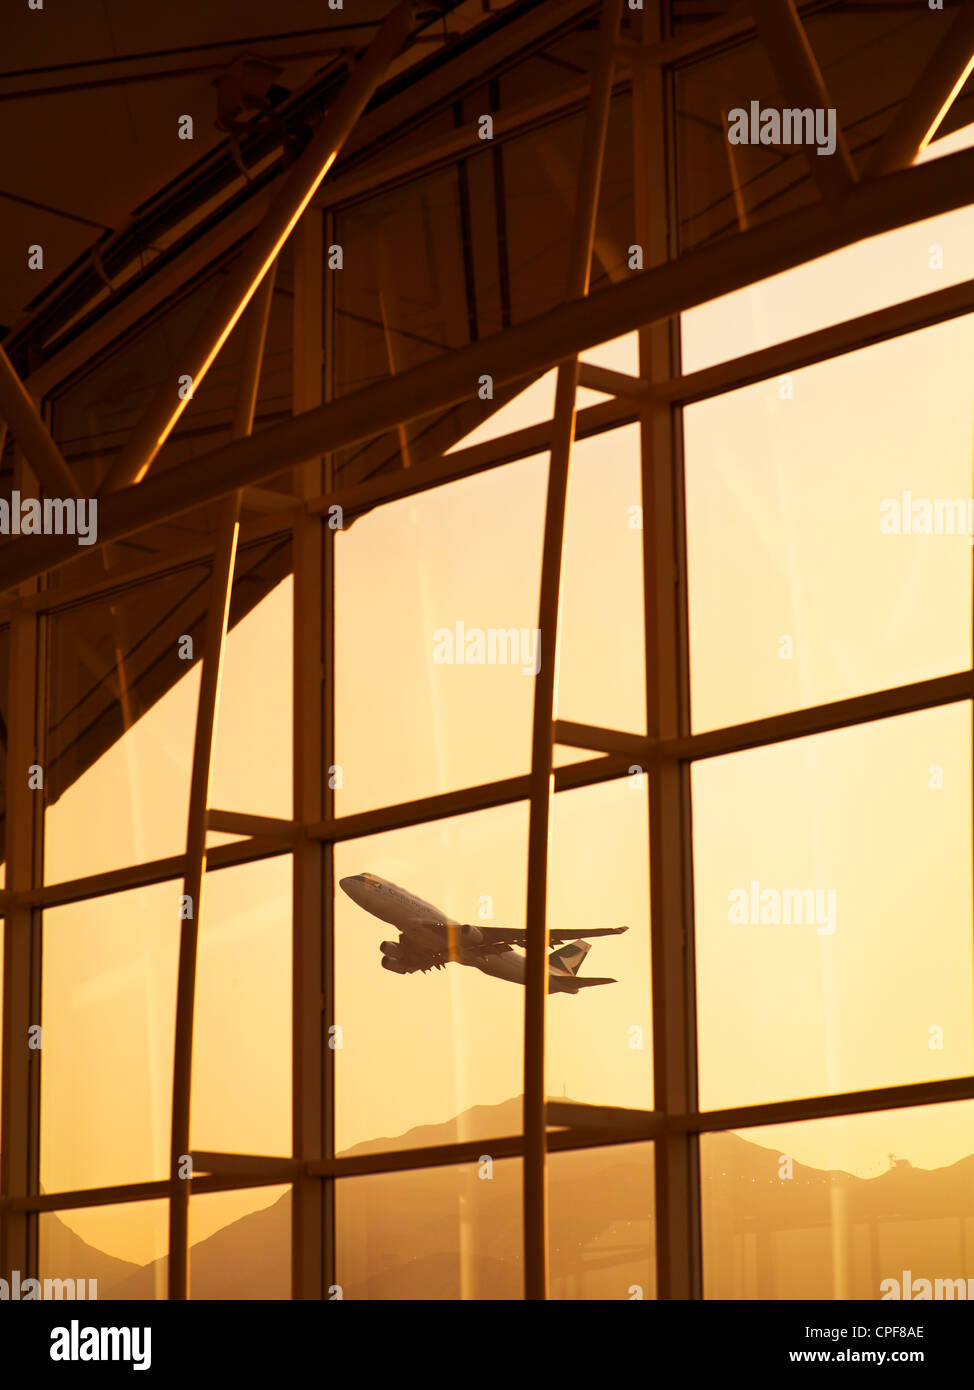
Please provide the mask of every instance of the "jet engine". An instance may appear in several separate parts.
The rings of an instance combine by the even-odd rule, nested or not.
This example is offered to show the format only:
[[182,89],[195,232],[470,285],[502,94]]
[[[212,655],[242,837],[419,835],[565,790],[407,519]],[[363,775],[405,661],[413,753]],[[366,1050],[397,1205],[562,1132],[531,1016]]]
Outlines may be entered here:
[[380,950],[385,957],[400,958],[403,954],[400,944],[396,942],[385,941],[380,944]]
[[381,963],[383,967],[395,973],[404,974],[409,973],[408,968],[400,961],[387,956],[383,956]]

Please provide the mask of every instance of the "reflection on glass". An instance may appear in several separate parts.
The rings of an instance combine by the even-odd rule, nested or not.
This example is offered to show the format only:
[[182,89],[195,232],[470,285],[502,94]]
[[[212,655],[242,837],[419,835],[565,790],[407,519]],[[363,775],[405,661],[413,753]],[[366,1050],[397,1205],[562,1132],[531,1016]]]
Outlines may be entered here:
[[548,1158],[549,1214],[549,1294],[552,1299],[581,1300],[632,1300],[656,1298],[654,1173],[654,1146],[648,1142],[550,1153]]
[[[167,1298],[166,1254],[168,1237],[168,1201],[152,1200],[43,1213],[39,1217],[39,1277],[96,1281],[97,1300],[116,1299],[158,1300]],[[91,1297],[90,1284],[86,1284],[86,1299]]]
[[479,1163],[341,1179],[335,1183],[337,1279],[344,1299],[367,1300],[515,1300],[523,1297],[521,1196],[522,1192],[521,1162],[517,1159],[493,1159],[487,1147]]
[[192,1300],[279,1300],[291,1298],[291,1186],[274,1186],[230,1192],[195,1195],[190,1200],[190,1292]]
[[169,882],[44,911],[43,922],[43,1044],[41,1078],[41,1186],[47,1192],[168,1178],[176,978],[179,935],[179,883]]
[[703,1109],[925,1081],[968,1074],[974,1064],[972,1013],[971,868],[971,705],[958,704],[698,763],[692,769],[700,1100]]
[[974,1298],[974,1102],[957,1103],[701,1135],[700,1152],[705,1297],[717,1299],[760,1299],[953,1300]]
[[194,1150],[291,1155],[291,1047],[292,1043],[291,940],[292,861],[289,855],[207,873],[199,938],[193,1067],[191,1145]]
[[[974,344],[974,318],[967,317],[902,337],[692,406],[685,413],[687,523],[693,726],[698,731],[966,669],[971,661],[971,566],[974,505],[970,506],[972,449],[970,359]],[[929,515],[931,534],[919,532]]]

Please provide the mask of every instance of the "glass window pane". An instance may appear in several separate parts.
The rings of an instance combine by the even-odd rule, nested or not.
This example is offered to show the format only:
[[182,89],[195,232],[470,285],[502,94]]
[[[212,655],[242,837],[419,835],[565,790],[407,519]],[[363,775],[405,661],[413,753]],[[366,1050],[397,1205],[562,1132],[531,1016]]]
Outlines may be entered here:
[[[449,453],[498,438],[508,433],[552,419],[554,414],[557,370],[553,368],[497,409],[488,419],[463,436],[445,452]],[[579,355],[582,362],[630,375],[638,375],[638,334],[631,333],[596,346]],[[605,393],[581,386],[576,394],[576,409],[580,410],[610,398]]]
[[[345,1299],[518,1299],[523,1297],[521,1204],[522,1198],[521,1160],[492,1158],[487,1144],[479,1163],[341,1179],[336,1184],[339,1282]],[[549,1155],[549,1233],[550,1297],[557,1299],[630,1299],[655,1297],[655,1223],[653,1205],[653,1145],[638,1144],[555,1152]]]
[[278,583],[277,574],[291,563],[289,543],[269,552],[262,564],[244,554],[238,564],[234,592],[253,603],[252,595],[267,585],[274,584],[229,630],[225,648],[214,746],[209,803],[212,808],[289,819],[293,816],[293,757],[292,734],[293,708],[293,578],[289,572]]
[[974,1064],[971,915],[971,705],[963,703],[698,763],[692,768],[700,1102],[703,1109],[918,1082],[969,1074]]
[[179,883],[169,882],[47,910],[43,916],[41,1123],[41,1187],[48,1192],[168,1178],[176,980],[179,938]]
[[866,1300],[969,1299],[974,1297],[974,1184],[971,1180],[974,1101],[701,1135],[700,1152],[705,1297],[716,1299],[843,1299]]
[[343,780],[336,792],[336,812],[343,814],[525,773],[528,769],[540,569],[540,551],[547,468],[546,460],[534,457],[373,510],[336,535],[336,749]]
[[[968,317],[911,334],[692,406],[685,411],[688,564],[693,728],[700,731],[966,669],[971,661],[971,567],[974,503],[970,507],[972,442],[969,363],[974,343],[974,318]],[[918,532],[928,511],[932,534]]]
[[[548,913],[549,931],[559,931],[592,947],[575,969],[579,978],[610,979],[610,984],[582,987],[577,995],[551,994],[547,1011],[547,1075],[549,1096],[590,1103],[651,1110],[653,1102],[653,1050],[651,1001],[647,789],[644,775],[558,793],[554,796],[550,842]],[[602,938],[590,936],[590,930],[626,926],[626,932]]]
[[45,772],[45,880],[58,882],[184,852],[199,674],[191,659],[180,659],[181,637],[191,638],[198,656],[209,581],[209,570],[199,566],[105,599],[64,610],[50,619]]
[[291,1187],[278,1185],[230,1192],[195,1195],[190,1199],[190,1295],[193,1300],[289,1300],[291,1289]]
[[550,1152],[548,1158],[549,1218],[549,1298],[568,1300],[627,1300],[652,1299],[656,1297],[654,1179],[654,1145],[649,1142]]
[[[557,370],[551,369],[499,408],[486,420],[464,436],[446,452],[450,453],[499,438],[509,433],[551,420],[554,414]],[[580,386],[576,394],[576,409],[581,410],[609,399],[606,393]]]
[[168,1246],[168,1201],[151,1200],[43,1213],[39,1215],[39,1277],[97,1281],[97,1300],[158,1300],[167,1298],[165,1257]]
[[634,425],[577,442],[573,450],[566,515],[561,604],[562,608],[556,718],[641,733],[646,731],[645,650],[639,426]]
[[[280,1185],[190,1197],[190,1286],[192,1299],[284,1299],[290,1297],[290,1187]],[[127,1203],[46,1214],[40,1216],[40,1276],[97,1280],[97,1299],[134,1300],[167,1299],[168,1202],[162,1201]]]
[[[45,758],[45,881],[64,881],[184,852],[206,610],[211,597],[209,568],[197,566],[55,614],[50,621],[47,742]],[[242,548],[236,565],[217,725],[210,804],[218,808],[292,817],[291,584],[289,540],[276,540]]]
[[520,1159],[493,1159],[487,1150],[478,1163],[340,1179],[336,1182],[337,1276],[344,1299],[367,1300],[507,1300],[523,1298],[521,1197],[522,1183]]
[[[683,371],[691,372],[840,322],[974,278],[974,207],[966,207],[867,239],[699,306],[681,315]],[[969,145],[974,137],[974,126],[950,136],[952,150]],[[930,156],[942,152],[934,146]]]
[[[336,1148],[377,1142],[382,1150],[513,1132],[504,1103],[521,1108],[524,986],[453,961],[427,970],[418,962],[406,974],[396,971],[405,949],[398,927],[371,914],[349,895],[360,890],[353,882],[343,890],[341,880],[368,872],[429,904],[460,924],[524,930],[527,806],[520,803],[339,844],[335,848],[336,1023],[341,1029],[341,1047],[336,1049]],[[379,903],[380,911],[399,911]]]
[[292,1153],[291,1101],[292,995],[292,861],[289,855],[207,873],[199,937],[193,1066],[191,1145],[193,1150],[287,1155]]

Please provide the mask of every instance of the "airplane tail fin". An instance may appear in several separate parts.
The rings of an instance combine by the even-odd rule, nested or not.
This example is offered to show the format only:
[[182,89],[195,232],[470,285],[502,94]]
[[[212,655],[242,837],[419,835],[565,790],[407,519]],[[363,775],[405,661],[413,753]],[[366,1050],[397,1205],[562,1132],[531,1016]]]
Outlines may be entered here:
[[553,969],[555,974],[576,975],[578,970],[591,948],[590,943],[580,940],[568,944],[552,952],[548,957],[549,969]]

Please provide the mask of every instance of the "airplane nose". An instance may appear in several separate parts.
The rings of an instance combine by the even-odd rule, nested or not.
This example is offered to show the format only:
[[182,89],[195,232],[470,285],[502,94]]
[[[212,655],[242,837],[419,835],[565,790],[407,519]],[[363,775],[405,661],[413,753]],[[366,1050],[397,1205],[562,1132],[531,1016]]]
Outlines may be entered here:
[[362,879],[361,875],[355,875],[353,876],[347,876],[339,881],[341,888],[351,897],[353,887],[361,883]]

